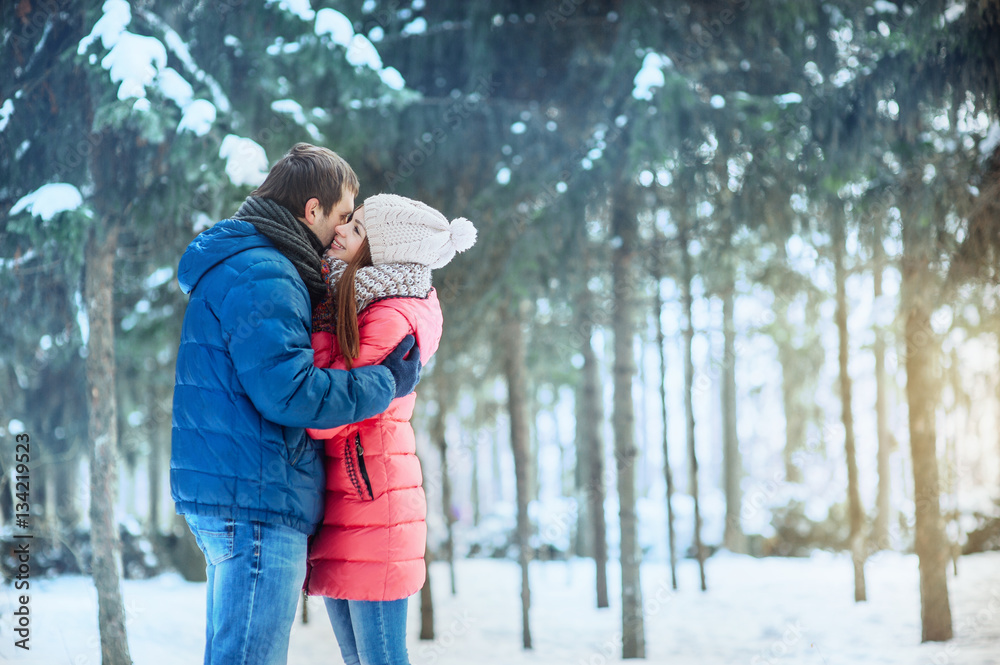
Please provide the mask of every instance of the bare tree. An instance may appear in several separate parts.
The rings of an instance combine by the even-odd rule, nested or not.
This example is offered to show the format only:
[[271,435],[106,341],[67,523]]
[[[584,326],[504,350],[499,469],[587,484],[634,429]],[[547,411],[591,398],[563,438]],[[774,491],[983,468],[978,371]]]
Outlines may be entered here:
[[662,314],[663,304],[660,290],[662,277],[661,263],[664,254],[661,242],[661,250],[654,259],[653,266],[654,294],[654,315],[656,319],[657,341],[660,364],[659,395],[661,408],[663,463],[663,469],[665,478],[666,496],[668,546],[672,588],[677,590],[677,567],[673,507],[672,500],[674,488],[673,476],[669,458],[667,395],[666,391],[667,375],[667,364],[665,344],[665,335],[662,322]]
[[919,560],[921,603],[922,641],[946,641],[952,638],[952,623],[946,573],[949,549],[941,517],[939,476],[936,451],[936,413],[940,375],[940,342],[930,323],[937,292],[934,282],[935,245],[936,229],[932,216],[943,217],[938,206],[923,206],[912,198],[918,187],[907,187],[908,210],[904,213],[901,300],[905,329],[908,417],[914,480],[915,515],[915,550]]
[[692,286],[693,272],[688,223],[686,219],[678,223],[678,228],[682,257],[683,308],[685,313],[684,344],[684,368],[685,386],[684,390],[686,418],[687,448],[689,460],[689,475],[690,493],[693,499],[694,515],[694,527],[693,540],[696,556],[699,563],[700,585],[703,591],[707,589],[704,565],[704,550],[701,538],[701,518],[699,502],[698,475],[698,465],[695,441],[694,392],[694,373],[692,347],[694,335]]
[[447,450],[446,427],[447,409],[451,403],[451,395],[447,389],[448,377],[439,363],[434,377],[435,395],[437,403],[437,411],[431,423],[431,437],[439,453],[441,484],[441,507],[446,529],[445,554],[448,563],[451,594],[457,595],[454,553],[454,524],[455,520],[452,511],[452,490]]
[[845,262],[846,223],[843,206],[838,200],[832,205],[832,235],[836,289],[836,312],[835,316],[839,339],[839,383],[845,441],[845,453],[848,475],[848,496],[850,531],[849,539],[854,569],[855,591],[855,602],[866,601],[866,590],[864,568],[866,547],[863,537],[864,514],[860,496],[852,406],[852,382],[848,371],[849,343],[847,323],[846,271]]
[[[604,409],[601,392],[600,369],[598,359],[593,347],[595,309],[594,294],[584,285],[577,300],[577,312],[580,337],[580,351],[583,358],[582,377],[577,414],[578,464],[581,468],[580,478],[584,496],[581,504],[585,510],[588,523],[585,530],[589,535],[589,543],[596,569],[596,596],[598,609],[609,607],[607,576],[608,550],[606,516],[604,510],[606,491],[604,484],[604,443],[602,432]],[[589,269],[589,254],[585,254],[583,259]]]
[[[885,549],[889,547],[889,524],[892,511],[891,500],[891,479],[890,458],[893,440],[889,431],[887,395],[888,379],[885,364],[886,347],[885,332],[882,326],[876,323],[874,327],[874,340],[873,351],[875,362],[876,395],[875,400],[877,439],[877,463],[878,481],[875,518],[872,527],[871,540],[875,549]],[[885,254],[883,244],[883,221],[879,210],[872,217],[872,260],[873,294],[876,307],[880,307],[883,293],[883,273],[885,265]]]
[[635,293],[638,229],[636,212],[626,183],[612,194],[611,221],[611,235],[620,240],[614,250],[612,272],[613,276],[614,384],[614,411],[612,416],[620,509],[622,592],[622,658],[645,658],[645,642],[640,573],[641,553],[638,542],[638,517],[636,511],[636,462],[638,454],[635,442],[635,423],[632,384],[637,372],[634,348],[636,312]]
[[420,628],[419,639],[424,640],[435,640],[434,619],[434,611],[432,590],[431,583],[431,570],[430,565],[432,558],[432,553],[428,545],[425,544],[425,581],[420,593]]
[[732,552],[745,552],[746,542],[741,523],[742,494],[740,485],[743,473],[737,429],[736,359],[735,340],[736,335],[734,309],[734,282],[728,280],[723,295],[723,334],[724,340],[721,385],[722,419],[723,425],[724,483],[726,503],[726,514],[723,541],[725,547]]
[[113,321],[114,263],[118,232],[117,222],[106,219],[92,230],[86,248],[86,258],[84,292],[90,330],[87,348],[86,370],[90,409],[89,421],[91,497],[90,514],[93,557],[92,574],[98,594],[98,621],[103,665],[132,665],[127,641],[124,606],[120,589],[121,547],[115,516],[117,488],[117,411],[115,391],[114,326]]
[[522,626],[522,641],[524,649],[532,649],[532,642],[529,618],[530,602],[529,564],[532,557],[530,540],[531,528],[528,513],[531,456],[529,450],[530,442],[527,397],[528,399],[525,336],[523,328],[523,305],[519,302],[509,302],[503,311],[502,340],[504,347],[504,365],[508,388],[508,401],[511,441],[514,459],[517,500],[517,539],[521,572]]

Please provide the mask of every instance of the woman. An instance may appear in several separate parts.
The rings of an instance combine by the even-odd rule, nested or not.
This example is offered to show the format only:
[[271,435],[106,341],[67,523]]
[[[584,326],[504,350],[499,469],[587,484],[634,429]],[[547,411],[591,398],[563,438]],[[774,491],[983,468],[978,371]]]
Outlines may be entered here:
[[[323,597],[346,664],[391,665],[408,664],[405,635],[407,598],[421,588],[425,579],[426,505],[410,419],[416,398],[411,394],[394,400],[385,412],[360,423],[329,430],[309,430],[312,437],[324,440],[326,456],[325,519],[311,542],[306,592]],[[331,294],[314,312],[313,344],[316,366],[342,369],[379,363],[408,333],[414,335],[424,364],[436,352],[442,331],[442,315],[436,292],[431,285],[431,270],[446,265],[454,255],[474,245],[477,230],[463,217],[450,223],[441,213],[422,203],[387,193],[368,198],[346,223],[337,227],[324,270]]]

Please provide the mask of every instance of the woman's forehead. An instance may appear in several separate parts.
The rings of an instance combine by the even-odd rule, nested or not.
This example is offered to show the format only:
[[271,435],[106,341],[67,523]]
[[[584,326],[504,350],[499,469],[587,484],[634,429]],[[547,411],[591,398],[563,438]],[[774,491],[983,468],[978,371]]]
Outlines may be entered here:
[[357,206],[353,212],[350,219],[359,223],[363,228],[364,224],[364,213],[363,204]]

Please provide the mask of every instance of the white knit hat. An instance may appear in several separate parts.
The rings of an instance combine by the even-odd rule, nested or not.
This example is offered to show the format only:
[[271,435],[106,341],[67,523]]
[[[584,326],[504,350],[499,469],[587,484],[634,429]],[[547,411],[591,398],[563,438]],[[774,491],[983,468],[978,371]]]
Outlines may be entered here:
[[417,263],[433,268],[443,267],[454,257],[455,253],[467,250],[475,243],[477,231],[469,219],[457,218],[451,222],[440,212],[421,202],[393,194],[379,194],[367,198],[364,203],[364,224],[374,264],[397,263]]

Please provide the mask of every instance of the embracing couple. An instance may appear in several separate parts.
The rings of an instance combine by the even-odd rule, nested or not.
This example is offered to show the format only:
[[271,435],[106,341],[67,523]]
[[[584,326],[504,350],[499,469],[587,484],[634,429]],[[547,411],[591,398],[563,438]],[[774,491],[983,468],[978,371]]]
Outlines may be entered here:
[[426,506],[411,420],[420,368],[438,348],[443,319],[430,273],[475,243],[476,228],[464,217],[452,221],[423,203],[392,194],[377,194],[354,207],[360,184],[352,168],[334,151],[298,143],[279,161],[231,219],[221,221],[195,238],[179,262],[178,279],[189,296],[177,359],[172,428],[171,489],[177,512],[184,515],[207,561],[206,665],[286,663],[290,630],[301,591],[322,596],[345,662],[364,665],[408,663],[405,635],[407,598],[423,586]]

